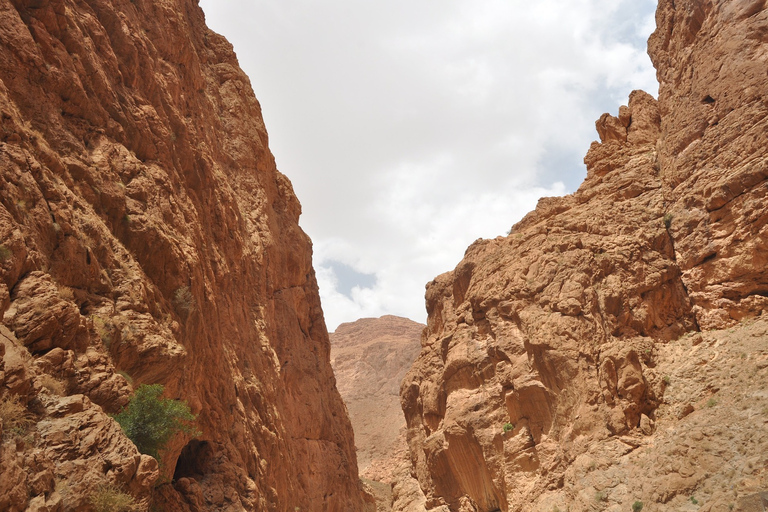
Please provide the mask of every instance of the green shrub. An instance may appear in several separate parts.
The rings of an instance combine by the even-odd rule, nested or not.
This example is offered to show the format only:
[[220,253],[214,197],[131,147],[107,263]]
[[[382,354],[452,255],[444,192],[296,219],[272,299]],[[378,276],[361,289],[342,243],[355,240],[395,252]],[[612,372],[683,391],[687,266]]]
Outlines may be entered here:
[[671,223],[673,219],[673,215],[670,213],[665,213],[663,217],[663,221],[665,228],[669,229],[671,227]]
[[182,401],[161,398],[164,387],[158,383],[153,385],[139,385],[127,407],[114,417],[121,426],[127,436],[136,446],[141,453],[149,455],[159,460],[161,452],[172,437],[181,432],[195,436],[198,433],[191,423],[196,419],[191,412],[188,405]]
[[632,506],[632,512],[640,512],[643,508],[643,503],[640,501],[635,501]]
[[131,512],[136,510],[136,504],[134,498],[128,494],[122,491],[120,487],[111,483],[103,483],[98,486],[94,492],[89,496],[89,500],[94,508],[95,512]]
[[12,252],[9,248],[4,245],[0,244],[0,262],[3,262],[7,260],[12,257],[13,253]]
[[508,422],[503,425],[503,432],[506,433],[515,429],[514,425],[511,423]]

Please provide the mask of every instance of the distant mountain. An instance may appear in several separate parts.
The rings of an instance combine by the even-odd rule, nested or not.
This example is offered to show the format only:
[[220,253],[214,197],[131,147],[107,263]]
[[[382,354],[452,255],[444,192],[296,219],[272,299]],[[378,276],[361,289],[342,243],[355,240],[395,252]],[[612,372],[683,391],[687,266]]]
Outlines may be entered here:
[[[421,334],[425,325],[404,318],[389,315],[379,318],[367,318],[340,325],[335,332],[330,334],[331,344],[331,362],[337,381],[338,388],[347,406],[355,434],[360,474],[375,480],[388,481],[392,475],[385,470],[389,465],[385,462],[398,449],[397,442],[400,431],[406,426],[399,398],[400,382],[419,353]],[[403,443],[399,448],[403,452],[405,447]]]

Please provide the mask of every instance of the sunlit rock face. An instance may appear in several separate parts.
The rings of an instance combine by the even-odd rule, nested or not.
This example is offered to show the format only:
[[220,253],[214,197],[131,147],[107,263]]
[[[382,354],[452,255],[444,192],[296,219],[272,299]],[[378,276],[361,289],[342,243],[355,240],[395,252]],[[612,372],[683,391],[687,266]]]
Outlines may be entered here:
[[[311,242],[298,226],[300,207],[288,179],[276,170],[259,106],[228,42],[207,28],[197,2],[190,0],[1,0],[0,11],[0,300],[4,323],[0,399],[18,394],[32,421],[28,431],[13,445],[5,441],[0,454],[2,510],[89,510],[89,495],[104,480],[120,484],[146,508],[151,501],[167,510],[362,511],[352,431],[331,370],[328,339],[311,262]],[[167,397],[186,400],[198,417],[198,440],[177,438],[166,451],[159,469],[140,456],[109,416],[126,404],[132,387],[142,383],[164,383]],[[64,388],[50,392],[50,377]]]
[[[768,309],[768,76],[766,72],[768,13],[763,2],[661,1],[657,13],[657,29],[648,42],[660,82],[659,100],[635,90],[616,116],[604,114],[596,124],[601,141],[593,143],[585,158],[588,176],[575,194],[560,198],[546,198],[504,237],[474,242],[454,271],[439,276],[426,287],[428,323],[422,352],[401,386],[401,399],[407,422],[412,470],[425,496],[424,509],[489,512],[497,510],[581,510],[578,484],[569,488],[575,459],[620,439],[630,448],[652,441],[667,388],[657,358],[662,348],[688,332],[728,327]],[[629,491],[616,496],[614,505],[628,511],[635,501]],[[689,482],[656,501],[669,504],[676,495],[693,488]],[[616,460],[626,452],[613,448]]]

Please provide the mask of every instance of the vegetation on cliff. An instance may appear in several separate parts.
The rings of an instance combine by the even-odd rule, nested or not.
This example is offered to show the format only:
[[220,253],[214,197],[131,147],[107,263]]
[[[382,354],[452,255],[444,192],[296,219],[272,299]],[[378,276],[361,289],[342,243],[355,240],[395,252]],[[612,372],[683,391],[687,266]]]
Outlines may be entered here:
[[197,417],[191,413],[188,405],[184,401],[162,398],[164,387],[158,383],[153,385],[140,385],[136,390],[127,407],[114,417],[128,437],[136,446],[140,453],[147,454],[161,461],[160,452],[164,449],[171,438],[177,434],[182,433],[194,436],[199,434],[192,424]]

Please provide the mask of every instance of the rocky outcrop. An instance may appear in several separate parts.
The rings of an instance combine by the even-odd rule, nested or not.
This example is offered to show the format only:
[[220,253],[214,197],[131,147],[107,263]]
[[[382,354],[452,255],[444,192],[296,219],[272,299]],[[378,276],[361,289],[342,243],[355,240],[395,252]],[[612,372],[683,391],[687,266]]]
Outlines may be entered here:
[[760,493],[768,489],[768,411],[764,381],[768,376],[768,320],[764,315],[755,321],[747,320],[735,328],[688,334],[671,343],[659,344],[653,356],[654,371],[663,376],[664,401],[655,412],[655,422],[641,422],[640,427],[628,435],[614,436],[591,445],[570,463],[559,488],[546,491],[524,509],[533,511],[572,510],[606,510],[629,511],[637,501],[643,504],[642,510],[681,510],[762,512]]
[[405,450],[404,437],[405,422],[399,400],[400,383],[420,351],[421,334],[425,326],[406,318],[387,315],[380,318],[365,318],[349,323],[342,323],[331,336],[331,360],[339,391],[347,407],[354,431],[360,473],[367,479],[391,483],[393,470],[400,460],[399,452]]
[[399,399],[400,383],[419,353],[424,325],[401,317],[386,315],[380,318],[366,318],[340,325],[330,336],[332,348],[331,361],[341,395],[347,407],[354,432],[360,475],[374,501],[378,512],[392,511],[392,486],[397,485],[404,489],[400,493],[401,503],[424,498],[410,477],[410,467],[405,436],[405,422]]
[[[504,238],[475,241],[455,270],[437,277],[426,289],[428,324],[421,354],[402,384],[401,399],[408,425],[408,440],[413,471],[426,497],[426,509],[460,511],[547,510],[562,506],[543,498],[565,487],[575,461],[586,453],[625,438],[641,438],[653,435],[667,388],[656,366],[657,353],[689,331],[727,327],[767,309],[768,215],[764,206],[768,195],[768,103],[768,83],[762,63],[768,43],[768,12],[762,2],[661,1],[657,13],[658,27],[648,45],[660,82],[659,100],[636,90],[616,116],[604,115],[596,124],[601,143],[593,143],[585,158],[588,176],[577,192],[564,198],[545,198]],[[670,504],[679,489],[655,501]],[[577,503],[571,494],[562,503]],[[623,511],[633,503],[620,500]]]
[[660,3],[657,14],[658,27],[649,40],[649,53],[656,67],[660,84],[659,101],[663,132],[658,154],[668,211],[672,218],[670,229],[675,242],[678,263],[699,324],[706,329],[726,326],[745,317],[759,313],[768,303],[768,275],[765,271],[768,260],[768,213],[764,208],[768,174],[768,149],[765,144],[768,125],[767,83],[764,62],[767,45],[768,11],[763,1],[728,2],[676,2],[665,0]]
[[[0,0],[0,307],[6,331],[0,381],[0,399],[23,404],[29,421],[15,430],[6,429],[1,454],[3,510],[90,510],[89,495],[100,480],[121,485],[146,508],[151,500],[166,510],[299,510],[352,511],[363,510],[350,424],[331,371],[328,340],[311,263],[311,242],[298,226],[300,207],[287,178],[276,170],[258,104],[228,42],[205,27],[202,11],[193,0]],[[178,438],[167,448],[159,469],[139,455],[108,415],[126,404],[132,387],[141,383],[164,383],[167,397],[186,400],[198,417],[196,427],[203,433],[195,440]],[[62,396],[56,397],[39,383],[50,381]]]

